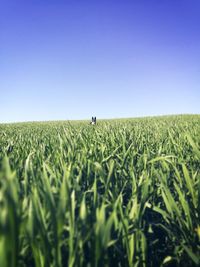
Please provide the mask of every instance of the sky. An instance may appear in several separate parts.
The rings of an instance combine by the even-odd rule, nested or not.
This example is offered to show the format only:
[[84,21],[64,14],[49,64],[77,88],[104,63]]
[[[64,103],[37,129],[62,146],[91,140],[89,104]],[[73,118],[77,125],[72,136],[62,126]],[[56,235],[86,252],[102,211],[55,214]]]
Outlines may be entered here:
[[119,118],[174,114],[200,114],[200,0],[72,0],[0,0],[0,122],[89,119],[93,116],[100,118]]

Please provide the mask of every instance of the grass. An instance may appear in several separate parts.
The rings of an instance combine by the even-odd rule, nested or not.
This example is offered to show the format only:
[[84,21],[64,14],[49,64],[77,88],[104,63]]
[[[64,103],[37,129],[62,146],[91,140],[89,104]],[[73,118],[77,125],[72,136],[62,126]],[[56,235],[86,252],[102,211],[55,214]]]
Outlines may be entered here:
[[57,122],[6,124],[0,124],[0,267],[6,267],[24,266],[35,267],[85,266],[90,267],[114,266],[119,267],[130,266],[199,266],[200,262],[200,121],[200,115],[182,115],[148,118],[100,121],[95,127],[83,121],[73,122]]

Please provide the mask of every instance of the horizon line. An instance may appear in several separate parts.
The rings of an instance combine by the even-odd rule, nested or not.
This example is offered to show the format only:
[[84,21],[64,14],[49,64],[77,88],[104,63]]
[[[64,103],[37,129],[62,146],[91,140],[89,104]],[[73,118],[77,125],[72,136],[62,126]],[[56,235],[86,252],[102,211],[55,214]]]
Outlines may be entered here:
[[[164,114],[148,115],[129,117],[121,117],[103,118],[98,118],[97,116],[97,120],[116,120],[137,119],[159,117],[164,117],[181,116],[199,116],[200,114],[200,113],[178,113],[176,114]],[[91,119],[87,118],[82,118],[84,119],[66,119],[48,120],[38,120],[18,121],[4,122],[0,122],[0,125],[7,124],[12,124],[29,123],[40,123],[57,122],[66,122],[70,121],[71,122],[76,121],[74,122],[83,121],[88,121]]]

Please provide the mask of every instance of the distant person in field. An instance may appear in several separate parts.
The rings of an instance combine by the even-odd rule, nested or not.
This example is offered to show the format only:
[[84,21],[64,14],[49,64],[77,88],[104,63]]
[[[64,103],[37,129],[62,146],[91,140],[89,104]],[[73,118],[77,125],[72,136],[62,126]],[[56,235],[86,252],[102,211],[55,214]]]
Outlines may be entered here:
[[96,125],[96,117],[92,117],[92,119],[90,123],[92,125]]

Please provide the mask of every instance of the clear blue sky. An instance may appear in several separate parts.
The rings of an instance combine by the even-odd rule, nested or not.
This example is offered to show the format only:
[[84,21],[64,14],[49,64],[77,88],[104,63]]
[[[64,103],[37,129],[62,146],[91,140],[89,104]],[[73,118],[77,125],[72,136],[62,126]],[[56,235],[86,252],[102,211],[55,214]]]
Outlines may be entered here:
[[200,113],[200,0],[192,0],[89,0],[0,0],[0,122],[69,119],[89,119],[94,115],[101,118],[134,117],[138,116],[189,113]]

